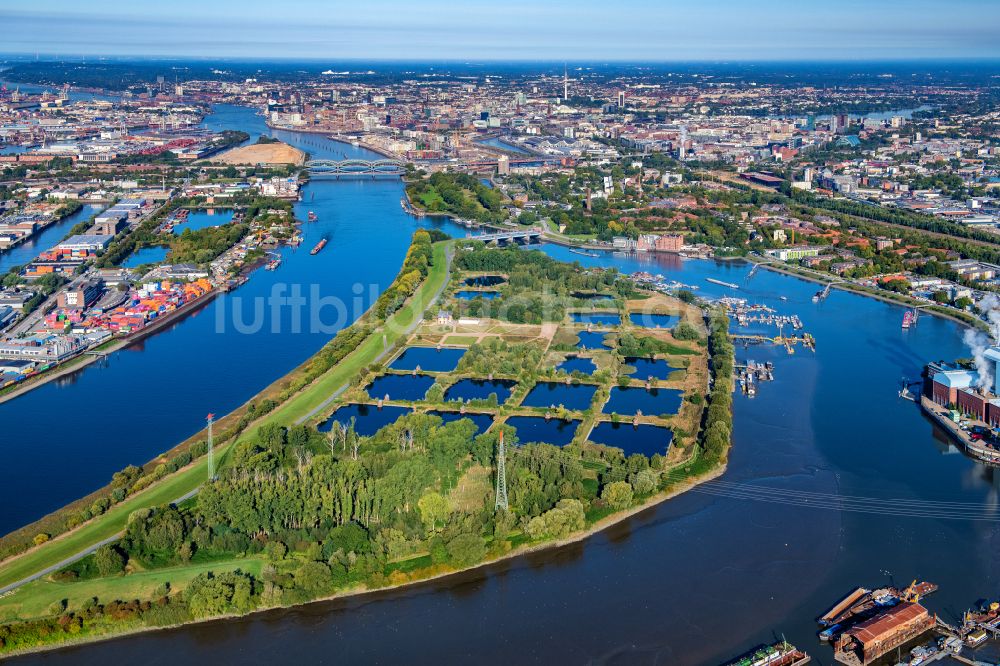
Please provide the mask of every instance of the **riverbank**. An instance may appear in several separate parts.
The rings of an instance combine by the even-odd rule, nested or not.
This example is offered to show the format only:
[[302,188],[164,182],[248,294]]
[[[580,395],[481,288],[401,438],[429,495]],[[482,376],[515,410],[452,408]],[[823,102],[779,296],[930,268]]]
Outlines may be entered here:
[[157,627],[142,626],[100,635],[91,635],[54,644],[42,645],[10,652],[0,655],[4,658],[43,653],[50,653],[91,644],[109,642],[137,635],[167,632],[197,625],[205,625],[265,616],[272,613],[283,612],[335,601],[359,598],[379,599],[404,590],[418,589],[425,585],[478,572],[514,559],[545,551],[552,551],[583,542],[625,521],[652,510],[664,502],[720,477],[726,472],[727,466],[723,463],[713,469],[680,482],[678,486],[662,492],[643,503],[617,513],[601,518],[585,529],[561,539],[539,543],[519,545],[505,553],[470,566],[440,571],[427,576],[380,587],[371,588],[360,586],[300,603],[262,607],[243,614],[233,613]]
[[[333,594],[320,597],[310,602],[353,596],[380,590],[393,589],[484,567],[501,560],[557,547],[583,540],[596,533],[723,473],[725,469],[725,456],[718,458],[699,455],[699,449],[691,448],[684,457],[668,468],[655,470],[660,489],[634,505],[605,516],[606,506],[598,509],[592,523],[575,533],[560,538],[518,544],[512,548],[505,540],[502,549],[511,549],[465,567],[445,567],[428,563],[408,573],[404,569],[398,572],[405,580],[399,580],[391,564],[385,572],[358,586],[353,586]],[[436,302],[450,275],[450,256],[445,252],[452,242],[437,246],[432,267],[438,270],[421,287],[422,293],[438,284],[429,302],[419,298],[407,305],[411,312],[395,324],[404,324],[403,330],[397,333],[398,328],[387,326],[385,330],[396,333],[392,348],[383,343],[380,356],[388,354],[397,341],[407,340],[431,303]],[[286,424],[293,418],[300,422],[315,412],[315,408],[302,414],[316,398],[323,399],[334,384],[328,377],[311,385],[307,390],[251,425]],[[149,630],[148,626],[128,629],[83,637],[79,642],[91,642]],[[337,381],[357,377],[357,364],[345,359],[333,369],[341,375]],[[64,589],[60,593],[72,598],[71,610],[75,609],[80,592],[72,593]],[[67,644],[49,646],[36,646],[22,650],[28,652],[60,647]],[[266,608],[254,609],[254,613],[277,607],[287,607],[301,604],[272,604]],[[225,456],[232,448],[235,442],[219,448],[220,458]],[[116,507],[116,516],[132,513],[123,507]],[[370,367],[374,360],[364,357],[361,367]],[[209,620],[205,618],[177,624],[183,626]],[[376,330],[367,339],[378,341],[380,331]],[[25,598],[16,598],[16,604],[26,604]],[[38,606],[39,600],[29,597],[33,606]],[[117,534],[111,534],[105,541],[112,541]],[[219,560],[219,566],[224,566],[228,560]],[[422,562],[425,556],[419,554],[416,559]],[[243,436],[234,441],[245,441]],[[364,353],[360,347],[355,353]],[[318,404],[320,408],[328,399]],[[249,425],[243,432],[251,430]]]
[[955,322],[973,328],[977,328],[986,332],[990,331],[988,326],[983,322],[970,316],[967,320],[957,314],[952,314],[941,310],[934,305],[925,303],[903,295],[898,295],[891,293],[877,293],[849,282],[840,281],[789,267],[784,267],[750,256],[730,259],[735,260],[740,259],[758,265],[762,268],[794,277],[818,284],[829,285],[831,289],[837,289],[889,303],[906,307],[922,306],[922,312]]
[[211,161],[228,165],[253,165],[284,166],[291,165],[300,166],[305,163],[306,156],[305,152],[282,142],[274,143],[259,143],[231,148],[213,157]]
[[219,294],[218,288],[211,290],[169,313],[158,318],[148,325],[124,338],[109,341],[91,350],[85,351],[31,378],[14,385],[9,392],[0,392],[0,404],[18,397],[44,385],[49,382],[81,371],[105,357],[135,344],[175,322],[204,308]]
[[[252,405],[279,398],[289,386],[302,379],[323,349],[286,375],[276,380],[237,409],[216,421],[216,433],[220,445],[215,449],[220,462],[234,444],[244,440],[243,433],[270,423],[299,423],[327,403],[331,394],[343,389],[359,369],[375,362],[395,346],[397,341],[408,334],[430,306],[436,302],[448,281],[451,240],[435,246],[436,267],[408,301],[379,329],[375,330],[337,364],[262,416],[249,420],[230,441],[223,443],[224,435],[248,417]],[[123,529],[129,513],[139,508],[169,503],[196,490],[206,477],[207,461],[201,456],[184,468],[150,485],[98,516],[41,544],[0,561],[0,588],[24,580],[33,572],[49,567],[85,550],[93,543],[109,538]],[[79,504],[77,501],[3,537],[4,542],[16,534],[28,538],[49,528],[49,524]],[[203,430],[144,465],[144,469],[150,469],[163,462],[171,455],[187,450],[202,437]],[[371,308],[351,326],[359,326],[372,317]],[[88,498],[109,492],[110,486],[92,493]]]
[[269,129],[277,131],[282,131],[299,134],[312,134],[321,135],[331,141],[358,147],[378,154],[388,159],[402,159],[401,157],[379,147],[362,142],[356,139],[334,134],[329,130],[323,129],[301,128],[293,128],[272,124],[270,120],[266,120],[265,124]]

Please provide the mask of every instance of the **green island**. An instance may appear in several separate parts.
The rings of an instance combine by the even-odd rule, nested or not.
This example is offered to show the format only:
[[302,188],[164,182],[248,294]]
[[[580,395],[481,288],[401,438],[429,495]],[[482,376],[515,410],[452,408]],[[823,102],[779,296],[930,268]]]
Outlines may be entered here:
[[[217,421],[211,456],[203,433],[142,468],[130,467],[116,474],[108,488],[4,539],[0,572],[0,592],[0,656],[399,586],[442,576],[529,551],[579,539],[723,472],[732,428],[733,349],[724,312],[644,289],[613,270],[585,269],[533,252],[447,239],[435,232],[417,231],[397,278],[363,317],[339,333],[311,359],[237,411]],[[621,427],[654,432],[653,449],[629,452],[600,442],[596,431]],[[663,399],[663,408],[610,411],[612,395],[632,391]],[[558,446],[534,437],[528,423],[566,433]],[[669,328],[639,323],[643,315],[671,318]],[[663,376],[645,375],[637,364],[662,364]],[[423,365],[402,363],[408,353],[423,353]],[[586,359],[591,371],[560,366]],[[464,398],[460,389],[472,386],[481,392]],[[458,358],[448,367],[437,365],[448,354]]]

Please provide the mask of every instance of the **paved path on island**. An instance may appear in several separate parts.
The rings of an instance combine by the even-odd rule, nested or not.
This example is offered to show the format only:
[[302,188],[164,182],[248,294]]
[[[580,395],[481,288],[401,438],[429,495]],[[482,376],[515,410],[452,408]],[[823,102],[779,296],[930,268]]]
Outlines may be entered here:
[[[430,299],[419,316],[415,316],[413,321],[405,329],[402,338],[408,337],[424,320],[424,315],[429,307],[436,303],[449,283],[449,279],[454,252],[453,246],[446,251],[446,261],[445,278],[442,284]],[[295,421],[296,425],[304,423],[323,411],[346,391],[350,384],[348,383],[334,391],[330,396],[315,408]],[[389,353],[390,349],[385,349],[373,359],[372,363],[379,363]]]
[[[110,537],[95,543],[83,550],[59,562],[20,580],[0,588],[0,598],[20,587],[39,578],[55,572],[88,556],[101,547],[119,540],[124,534],[120,532]],[[196,495],[201,488],[197,488],[172,501],[172,504],[179,504]]]
[[[20,580],[0,588],[0,598],[28,583],[59,570],[84,558],[91,554],[101,547],[119,540],[124,533],[120,532],[112,536],[95,543],[80,551],[54,564]],[[404,337],[408,337],[423,321],[427,308],[436,303],[449,283],[449,279],[454,251],[450,247],[446,253],[446,262],[445,278],[441,285],[418,316],[408,325],[404,332]],[[350,384],[345,384],[336,391],[326,400],[309,413],[297,420],[295,424],[300,424],[308,420],[327,407],[347,389]],[[172,504],[179,504],[196,495],[200,491],[200,486],[171,501]],[[384,350],[377,355],[373,362],[379,363],[390,350]]]

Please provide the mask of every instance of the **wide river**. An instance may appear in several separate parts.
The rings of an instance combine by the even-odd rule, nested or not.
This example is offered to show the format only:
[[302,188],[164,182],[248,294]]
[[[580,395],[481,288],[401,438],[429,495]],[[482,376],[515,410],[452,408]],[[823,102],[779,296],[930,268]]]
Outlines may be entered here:
[[[924,361],[967,355],[957,323],[923,316],[915,329],[902,331],[902,308],[836,290],[822,303],[811,302],[816,285],[763,270],[747,281],[748,265],[661,257],[581,256],[554,245],[543,250],[562,260],[659,273],[698,287],[703,296],[722,296],[728,289],[704,281],[709,277],[742,285],[736,294],[800,317],[818,342],[816,352],[754,348],[737,351],[738,359],[774,360],[776,381],[763,384],[753,400],[736,395],[734,445],[723,483],[682,495],[576,545],[526,556],[446,579],[395,591],[150,634],[25,658],[21,662],[125,663],[528,663],[713,664],[782,635],[814,655],[814,664],[833,664],[831,651],[817,642],[814,618],[856,585],[906,584],[919,576],[942,586],[926,603],[950,622],[979,599],[999,593],[994,565],[1000,534],[993,519],[1000,486],[993,471],[958,454],[910,402],[897,397],[901,377],[916,378]],[[131,349],[60,384],[54,383],[0,406],[6,470],[0,530],[14,528],[97,487],[124,464],[142,462],[198,430],[207,411],[224,413],[316,351],[328,335],[269,330],[252,335],[218,331],[218,311],[232,312],[233,294]],[[418,223],[401,212],[399,181],[355,179],[311,182],[297,211],[316,210],[320,222],[304,225],[305,243],[274,273],[259,271],[236,294],[250,313],[252,297],[266,297],[275,283],[320,284],[323,294],[351,298],[354,283],[388,285]],[[206,124],[258,133],[268,131],[252,112],[224,106]],[[313,136],[279,133],[319,157],[363,152]],[[821,494],[858,497],[857,510],[839,510]],[[325,234],[332,240],[322,253],[311,257],[306,250]],[[461,235],[465,231],[444,222],[444,230]]]

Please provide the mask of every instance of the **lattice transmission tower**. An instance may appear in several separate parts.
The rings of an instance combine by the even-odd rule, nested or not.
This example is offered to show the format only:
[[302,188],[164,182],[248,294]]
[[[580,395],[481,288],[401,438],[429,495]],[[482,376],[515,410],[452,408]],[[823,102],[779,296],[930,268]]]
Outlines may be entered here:
[[501,429],[499,439],[497,457],[497,470],[496,493],[495,511],[501,509],[508,510],[508,499],[505,469],[505,453],[504,434]]

